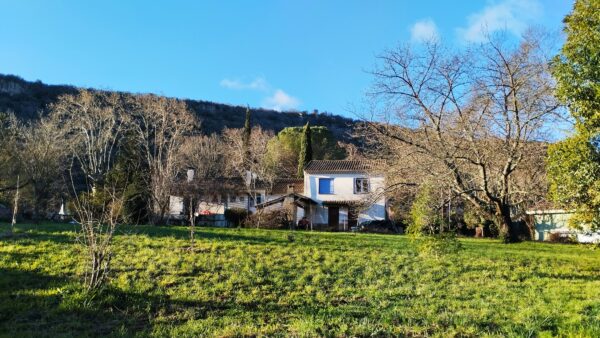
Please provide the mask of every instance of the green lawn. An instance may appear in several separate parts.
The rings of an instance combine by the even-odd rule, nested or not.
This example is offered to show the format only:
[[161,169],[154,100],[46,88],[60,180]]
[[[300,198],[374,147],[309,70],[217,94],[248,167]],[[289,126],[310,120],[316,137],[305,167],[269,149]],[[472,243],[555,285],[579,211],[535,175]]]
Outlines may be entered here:
[[[0,336],[82,336],[86,335],[219,336],[399,336],[600,336],[600,251],[584,246],[525,243],[505,245],[489,240],[463,239],[464,250],[458,255],[437,260],[418,255],[410,239],[400,236],[337,233],[295,232],[291,242],[286,231],[199,228],[196,253],[188,251],[188,230],[183,227],[123,227],[116,238],[112,277],[106,291],[92,299],[83,292],[80,281],[82,272],[81,246],[76,243],[76,226],[70,225],[18,225],[19,237],[0,239]],[[8,229],[7,224],[0,224],[0,234]]]

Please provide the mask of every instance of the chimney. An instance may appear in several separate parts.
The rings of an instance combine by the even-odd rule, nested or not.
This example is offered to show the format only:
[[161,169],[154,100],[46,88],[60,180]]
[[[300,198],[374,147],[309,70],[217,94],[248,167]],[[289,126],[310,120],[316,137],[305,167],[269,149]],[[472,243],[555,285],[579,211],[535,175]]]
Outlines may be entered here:
[[192,181],[193,181],[194,177],[194,173],[195,173],[194,169],[190,168],[187,171],[187,181],[188,183]]

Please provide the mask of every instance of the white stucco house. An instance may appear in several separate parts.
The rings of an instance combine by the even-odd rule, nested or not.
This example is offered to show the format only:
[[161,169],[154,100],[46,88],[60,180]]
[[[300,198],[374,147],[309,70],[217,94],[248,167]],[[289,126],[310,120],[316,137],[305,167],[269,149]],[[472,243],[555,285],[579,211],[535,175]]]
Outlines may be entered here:
[[276,198],[272,198],[256,207],[271,209],[283,207],[287,203],[293,205],[296,222],[305,217],[315,227],[326,227],[333,230],[349,230],[358,225],[367,221],[387,219],[387,201],[385,195],[385,182],[384,175],[377,169],[381,169],[380,162],[352,160],[312,160],[304,169],[303,191],[291,191],[287,194]]

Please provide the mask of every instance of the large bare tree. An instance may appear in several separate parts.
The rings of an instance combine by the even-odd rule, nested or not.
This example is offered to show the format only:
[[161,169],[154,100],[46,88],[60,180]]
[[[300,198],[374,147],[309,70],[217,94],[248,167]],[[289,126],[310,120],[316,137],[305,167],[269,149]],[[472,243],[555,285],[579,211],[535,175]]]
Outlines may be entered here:
[[86,285],[89,290],[97,289],[102,286],[109,272],[112,255],[112,242],[116,226],[124,203],[122,189],[127,185],[110,177],[118,148],[124,131],[129,125],[127,115],[123,113],[123,103],[119,95],[102,92],[93,92],[82,90],[76,95],[67,95],[60,97],[56,103],[51,106],[50,119],[56,133],[60,133],[71,156],[71,181],[76,220],[81,224],[82,231],[81,239],[86,249],[88,261],[85,278]]
[[[280,165],[277,161],[268,155],[268,141],[274,136],[272,132],[266,131],[259,127],[253,127],[247,140],[244,135],[244,129],[225,129],[223,133],[223,138],[226,145],[226,165],[227,171],[231,176],[240,178],[245,184],[246,192],[252,201],[257,202],[259,193],[258,188],[262,186],[268,190],[272,185],[277,177],[278,169]],[[260,216],[258,220],[260,224]]]
[[553,96],[554,82],[548,72],[548,59],[542,36],[529,32],[516,43],[500,36],[491,37],[484,43],[453,52],[434,42],[418,46],[404,46],[380,54],[378,67],[372,72],[375,81],[372,93],[373,115],[367,120],[367,137],[379,144],[379,151],[391,161],[393,170],[401,172],[411,165],[414,179],[406,176],[394,183],[398,186],[416,181],[425,176],[435,178],[478,209],[488,211],[497,222],[507,242],[517,240],[513,222],[514,208],[530,195],[533,181],[523,182],[527,175],[523,174],[516,181],[517,173],[543,164],[539,150],[546,137],[546,128],[555,116],[559,106]]
[[199,121],[188,109],[187,105],[183,100],[170,99],[153,95],[140,95],[133,98],[129,105],[134,117],[133,129],[150,170],[149,185],[150,189],[152,218],[154,223],[164,222],[169,206],[169,198],[182,167],[181,147],[186,137],[199,127]]
[[51,106],[50,117],[55,126],[55,130],[65,141],[63,145],[69,149],[79,165],[79,169],[83,172],[86,182],[93,188],[97,185],[101,185],[106,175],[113,166],[116,152],[124,132],[129,126],[130,122],[128,115],[124,113],[124,106],[121,98],[117,93],[99,92],[93,92],[81,89],[77,95],[63,95]]

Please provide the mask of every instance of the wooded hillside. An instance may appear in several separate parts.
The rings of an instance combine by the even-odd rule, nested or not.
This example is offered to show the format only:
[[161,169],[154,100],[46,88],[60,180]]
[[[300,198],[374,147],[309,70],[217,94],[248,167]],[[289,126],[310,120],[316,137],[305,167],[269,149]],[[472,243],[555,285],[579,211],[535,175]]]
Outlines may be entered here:
[[[46,115],[48,104],[55,102],[60,95],[76,93],[77,88],[69,85],[51,85],[45,84],[40,81],[33,82],[27,81],[17,76],[0,74],[0,112],[13,111],[20,119],[28,119],[35,118],[39,112]],[[327,113],[307,112],[281,112],[259,108],[252,108],[253,124],[259,125],[264,129],[271,130],[276,133],[286,127],[295,126],[301,126],[308,122],[312,125],[325,126],[333,133],[338,140],[349,142],[351,137],[348,133],[356,122],[351,119]],[[223,104],[206,101],[185,99],[190,109],[198,115],[202,122],[203,131],[208,134],[215,132],[221,132],[225,127],[234,128],[243,128],[246,107]],[[132,95],[125,92],[118,92],[122,95]]]

